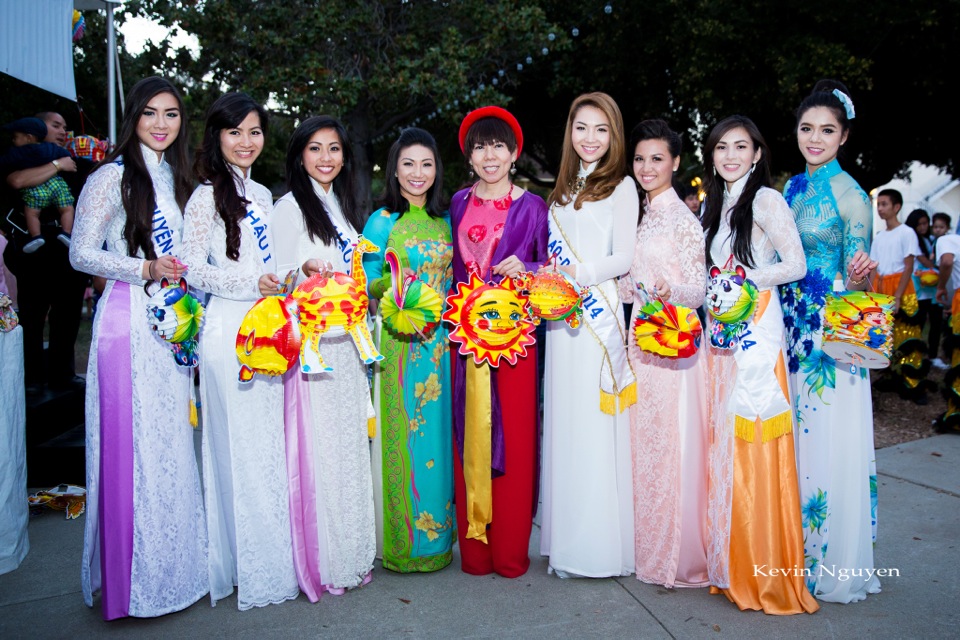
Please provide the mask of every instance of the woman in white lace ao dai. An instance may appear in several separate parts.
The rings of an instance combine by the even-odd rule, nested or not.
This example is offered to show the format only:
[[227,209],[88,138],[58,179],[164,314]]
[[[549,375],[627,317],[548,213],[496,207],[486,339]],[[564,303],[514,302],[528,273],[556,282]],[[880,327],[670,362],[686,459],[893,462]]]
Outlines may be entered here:
[[184,258],[191,267],[191,285],[211,294],[200,339],[203,446],[203,470],[209,537],[209,584],[212,604],[238,590],[238,606],[242,610],[296,598],[299,592],[294,567],[288,502],[283,413],[283,389],[280,377],[255,376],[250,383],[240,383],[235,341],[242,319],[258,298],[277,291],[276,261],[270,226],[271,192],[251,179],[251,168],[262,150],[267,121],[266,111],[245,94],[229,93],[218,99],[208,110],[202,146],[197,155],[196,168],[201,183],[187,204],[184,237]]
[[[633,469],[636,578],[645,582],[672,587],[699,587],[708,585],[706,556],[707,442],[705,383],[705,359],[699,351],[688,357],[670,358],[639,349],[632,336],[632,320],[629,324],[628,353],[641,391],[630,410]],[[672,178],[680,163],[681,139],[663,120],[646,120],[633,129],[627,149],[632,155],[633,175],[645,195],[633,261],[628,275],[620,278],[620,292],[625,302],[634,302],[634,313],[643,300],[635,287],[641,284],[651,298],[693,309],[702,305],[705,291],[704,240],[699,221],[673,189]]]
[[184,274],[180,247],[183,213],[191,186],[187,157],[188,136],[182,100],[174,87],[164,79],[152,76],[137,83],[126,98],[126,109],[117,146],[88,179],[78,202],[70,258],[74,269],[108,279],[94,322],[86,384],[87,509],[81,575],[85,604],[93,606],[93,594],[100,589],[104,619],[157,616],[187,608],[208,592],[206,564],[206,526],[189,412],[193,369],[178,367],[167,345],[147,325],[145,283]]
[[802,567],[804,554],[794,442],[795,417],[787,386],[784,326],[777,286],[803,278],[806,268],[803,250],[790,208],[778,192],[770,188],[769,151],[760,132],[749,118],[733,115],[717,124],[707,137],[704,152],[707,196],[703,220],[710,266],[723,269],[730,260],[757,288],[756,308],[733,348],[717,348],[705,341],[709,378],[708,399],[711,435],[708,519],[708,568],[710,584],[739,607],[777,615],[815,612],[818,608],[800,575],[780,576],[757,574],[755,567],[764,563],[772,567]]

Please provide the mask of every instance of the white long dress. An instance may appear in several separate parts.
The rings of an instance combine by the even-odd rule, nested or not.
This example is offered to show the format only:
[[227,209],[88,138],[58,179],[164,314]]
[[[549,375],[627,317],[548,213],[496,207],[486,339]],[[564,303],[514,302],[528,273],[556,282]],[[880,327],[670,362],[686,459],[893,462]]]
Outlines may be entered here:
[[[101,575],[101,536],[116,528],[117,511],[99,509],[101,469],[113,468],[118,461],[111,456],[101,459],[101,435],[101,420],[133,420],[126,438],[132,438],[132,557],[129,568],[129,601],[126,613],[109,613],[104,602],[104,615],[110,619],[119,615],[153,617],[183,609],[200,599],[208,590],[205,567],[207,542],[201,488],[189,417],[192,370],[177,366],[169,348],[151,331],[146,318],[147,299],[142,278],[143,256],[130,257],[124,235],[126,216],[121,195],[122,163],[105,164],[90,176],[79,199],[71,249],[71,262],[76,270],[108,278],[94,321],[86,385],[86,516],[81,578],[84,601],[91,607],[95,591],[114,588],[113,579]],[[140,147],[159,200],[171,204],[165,215],[170,235],[179,244],[184,219],[175,202],[172,169],[151,150]],[[117,405],[101,405],[100,364],[130,379],[130,405],[126,417],[117,415]],[[107,339],[102,330],[110,319],[125,319],[129,340],[126,359],[100,362]],[[111,556],[120,551],[110,547]]]
[[[367,422],[372,410],[366,369],[349,334],[332,332],[320,339],[320,349],[324,362],[334,371],[307,375],[297,369],[286,375],[300,377],[297,391],[285,382],[287,407],[297,399],[290,396],[308,390],[311,420],[300,431],[311,440],[297,443],[301,452],[312,451],[314,485],[300,491],[305,502],[313,491],[316,504],[303,507],[304,514],[312,512],[316,522],[319,550],[317,563],[297,569],[319,575],[320,590],[335,592],[358,586],[369,579],[376,552],[374,501]],[[359,234],[344,218],[334,193],[325,194],[319,184],[310,180],[341,235],[341,242],[328,245],[311,238],[305,227],[303,214],[291,192],[276,203],[272,223],[278,258],[278,273],[282,276],[310,259],[329,261],[336,271],[350,272],[354,245]],[[310,523],[294,528],[300,541],[309,540]],[[287,419],[288,443],[296,425]],[[297,282],[305,280],[301,271]]]
[[[544,390],[544,435],[542,454],[542,516],[541,554],[550,557],[550,569],[562,576],[600,577],[626,575],[634,572],[633,493],[629,411],[609,415],[600,411],[600,380],[604,351],[584,324],[573,330],[562,322],[548,322]],[[576,279],[582,286],[598,285],[622,324],[623,315],[616,278],[628,272],[634,255],[639,201],[634,181],[626,177],[609,197],[601,201],[584,203],[579,211],[571,204],[553,207],[550,220],[551,243],[560,233],[556,220],[562,228],[563,234],[582,259],[576,270]]]
[[[241,221],[240,259],[233,261],[226,256],[226,234],[224,224],[214,205],[212,185],[200,185],[191,196],[185,213],[184,254],[190,284],[211,294],[200,339],[203,471],[209,538],[209,584],[212,604],[232,593],[235,584],[238,588],[238,605],[241,611],[298,597],[291,538],[283,425],[283,390],[280,378],[256,375],[251,383],[239,383],[239,364],[235,352],[235,341],[242,319],[260,296],[257,282],[262,274],[275,272],[275,259],[263,260],[253,228]],[[273,203],[268,189],[246,177],[237,188],[259,206],[259,215],[269,217]]]

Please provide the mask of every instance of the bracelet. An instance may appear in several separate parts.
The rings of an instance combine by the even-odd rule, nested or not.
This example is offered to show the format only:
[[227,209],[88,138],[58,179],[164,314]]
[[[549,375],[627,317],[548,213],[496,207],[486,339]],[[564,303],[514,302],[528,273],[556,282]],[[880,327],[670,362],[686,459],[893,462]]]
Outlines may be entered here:
[[861,285],[866,281],[866,277],[863,278],[859,280],[852,280],[854,279],[848,277],[848,282],[852,285],[857,286]]
[[60,171],[60,167],[59,163],[57,159],[53,159],[55,160],[52,160],[52,164],[53,164],[57,173]]
[[153,267],[156,261],[154,260],[150,260],[148,266],[148,276],[149,274],[151,280],[155,280],[155,276],[153,274]]

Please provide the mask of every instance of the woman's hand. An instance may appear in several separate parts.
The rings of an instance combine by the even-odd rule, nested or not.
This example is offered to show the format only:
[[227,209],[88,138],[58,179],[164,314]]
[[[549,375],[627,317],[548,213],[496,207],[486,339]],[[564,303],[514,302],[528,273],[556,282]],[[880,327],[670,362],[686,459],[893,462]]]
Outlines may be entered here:
[[281,283],[279,278],[276,274],[270,273],[261,276],[258,282],[259,291],[262,296],[265,297],[272,295],[277,295],[281,287]]
[[669,285],[662,276],[658,276],[654,286],[655,291],[664,302],[668,301],[671,295],[672,291]]
[[149,281],[151,280],[159,282],[161,279],[166,278],[171,281],[175,281],[187,273],[188,267],[177,259],[175,256],[163,256],[154,260],[145,261],[142,271],[142,279]]
[[524,271],[525,267],[524,263],[514,255],[511,255],[492,268],[494,274],[506,277],[511,278]]
[[856,252],[847,267],[847,277],[851,284],[856,285],[862,284],[864,280],[870,277],[872,273],[878,266],[878,262],[871,260],[868,254],[861,250]]
[[305,277],[310,277],[317,273],[321,273],[323,276],[328,277],[334,273],[332,263],[323,260],[315,259],[310,259],[303,263],[302,268]]

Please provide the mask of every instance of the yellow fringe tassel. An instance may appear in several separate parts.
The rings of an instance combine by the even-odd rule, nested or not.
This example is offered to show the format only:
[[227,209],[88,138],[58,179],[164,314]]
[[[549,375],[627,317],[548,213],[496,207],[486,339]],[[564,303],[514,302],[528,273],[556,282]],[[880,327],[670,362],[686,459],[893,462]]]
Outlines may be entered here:
[[191,399],[189,406],[189,421],[190,425],[194,428],[198,428],[198,413],[196,404],[195,400]]
[[766,443],[787,434],[792,433],[792,418],[790,410],[763,421],[758,418],[751,420],[738,415],[735,418],[735,436],[748,442],[755,442],[756,424],[760,423],[762,435],[762,442]]
[[600,410],[604,413],[610,415],[616,415],[616,396],[615,396],[602,390],[600,392]]
[[623,412],[627,408],[637,402],[637,387],[636,382],[633,382],[620,392],[619,397],[619,404],[620,412]]
[[633,382],[618,393],[620,394],[613,394],[600,390],[600,410],[604,413],[610,415],[616,415],[618,412],[618,402],[619,404],[619,412],[623,412],[627,408],[637,402],[637,391],[636,382]]
[[376,435],[376,417],[369,417],[367,424],[368,434],[368,438],[373,439]]

